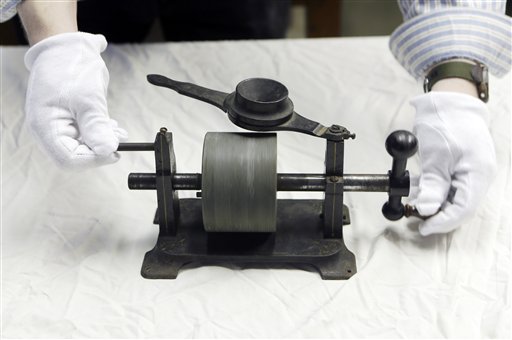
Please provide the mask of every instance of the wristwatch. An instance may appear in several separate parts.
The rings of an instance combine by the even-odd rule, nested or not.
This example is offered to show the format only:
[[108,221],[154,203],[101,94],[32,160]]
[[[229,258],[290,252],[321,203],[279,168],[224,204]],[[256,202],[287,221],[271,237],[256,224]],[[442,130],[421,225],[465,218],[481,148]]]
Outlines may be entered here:
[[479,97],[483,102],[487,102],[489,98],[488,72],[488,68],[481,63],[466,59],[450,59],[437,64],[429,70],[426,77],[425,77],[423,86],[425,93],[430,92],[435,83],[442,79],[449,78],[460,78],[468,80],[472,82],[476,85]]

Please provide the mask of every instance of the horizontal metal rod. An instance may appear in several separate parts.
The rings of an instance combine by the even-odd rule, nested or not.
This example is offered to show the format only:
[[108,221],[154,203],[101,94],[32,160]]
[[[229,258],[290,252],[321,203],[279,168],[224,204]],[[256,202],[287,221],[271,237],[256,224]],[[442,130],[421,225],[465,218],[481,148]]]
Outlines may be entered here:
[[152,143],[120,143],[118,148],[117,151],[154,151],[154,144]]
[[[339,177],[326,176],[325,174],[289,174],[277,174],[277,191],[325,191],[326,181],[338,181],[342,182],[344,191],[349,192],[389,192],[389,175],[374,175],[370,174],[354,175],[349,174]],[[201,190],[201,174],[182,173],[172,175],[173,190]],[[128,184],[129,188],[133,190],[156,190],[156,174],[152,173],[129,173]]]
[[373,174],[360,174],[358,175],[344,175],[344,191],[361,192],[359,191],[370,192],[389,192],[390,188],[389,183],[389,175]]
[[359,175],[347,174],[342,177],[328,176],[324,174],[277,174],[277,191],[325,191],[326,183],[329,180],[333,182],[342,181],[344,191],[349,192],[365,191],[366,192],[387,192],[389,189],[389,177],[386,175],[377,175],[365,174]]

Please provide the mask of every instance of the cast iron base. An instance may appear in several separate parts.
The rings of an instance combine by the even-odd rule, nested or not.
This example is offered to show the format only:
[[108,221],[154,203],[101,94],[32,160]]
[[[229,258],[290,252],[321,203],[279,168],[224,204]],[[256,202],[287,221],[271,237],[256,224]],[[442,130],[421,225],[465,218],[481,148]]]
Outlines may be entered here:
[[[328,239],[323,237],[322,200],[277,200],[277,233],[205,233],[202,222],[201,199],[180,199],[180,218],[178,223],[176,236],[159,236],[155,248],[146,253],[141,271],[142,277],[150,279],[175,279],[180,268],[186,264],[191,263],[202,265],[219,265],[233,263],[248,265],[253,264],[303,264],[310,265],[318,270],[322,279],[338,280],[347,279],[356,273],[355,257],[346,247],[342,239]],[[349,223],[348,209],[344,205],[344,225]]]

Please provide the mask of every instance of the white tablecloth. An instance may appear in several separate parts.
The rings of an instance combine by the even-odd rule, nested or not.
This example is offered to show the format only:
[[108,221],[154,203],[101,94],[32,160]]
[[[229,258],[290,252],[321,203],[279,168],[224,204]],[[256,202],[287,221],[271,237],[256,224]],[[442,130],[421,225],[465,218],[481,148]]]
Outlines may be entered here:
[[[23,64],[24,47],[2,47],[1,83],[2,163],[2,332],[5,337],[437,337],[510,337],[510,270],[511,182],[510,147],[511,78],[491,79],[491,128],[497,151],[499,171],[475,217],[452,234],[421,237],[413,220],[387,221],[380,212],[386,193],[345,193],[345,203],[350,207],[352,224],[345,228],[345,242],[356,257],[358,273],[348,281],[322,281],[316,271],[284,266],[276,269],[209,266],[183,269],[176,280],[144,280],[139,273],[144,254],[154,246],[159,228],[151,224],[157,200],[155,191],[129,191],[126,184],[128,172],[150,172],[154,170],[152,153],[124,153],[117,164],[76,173],[60,170],[40,150],[24,126],[24,96],[28,75]],[[110,45],[103,55],[111,74],[108,101],[110,115],[129,131],[131,141],[151,142],[161,125],[173,132],[179,172],[201,172],[202,139],[207,131],[239,131],[221,111],[209,105],[146,83],[146,74],[157,73],[230,93],[240,80],[252,77],[269,77],[286,84],[298,113],[327,125],[339,123],[357,134],[357,138],[346,142],[345,173],[386,173],[392,163],[384,148],[385,137],[395,129],[412,129],[414,110],[407,102],[422,89],[395,61],[388,50],[386,37],[366,38],[131,45]],[[322,173],[325,141],[301,134],[282,132],[278,134],[278,172]],[[279,197],[323,197],[320,193],[279,193]],[[414,157],[409,168],[416,173],[418,160]],[[180,197],[193,197],[195,192],[182,192]]]

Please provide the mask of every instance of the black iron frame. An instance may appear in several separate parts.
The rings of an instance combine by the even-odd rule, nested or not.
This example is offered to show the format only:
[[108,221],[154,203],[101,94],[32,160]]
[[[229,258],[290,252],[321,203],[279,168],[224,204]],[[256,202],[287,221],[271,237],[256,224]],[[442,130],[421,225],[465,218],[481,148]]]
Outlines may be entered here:
[[[234,263],[298,263],[311,265],[317,269],[323,279],[347,279],[356,273],[355,255],[347,249],[343,239],[343,226],[350,223],[348,208],[343,203],[344,191],[380,191],[389,193],[389,200],[383,206],[382,212],[389,220],[397,220],[405,214],[401,198],[409,194],[409,173],[405,170],[407,158],[416,152],[417,144],[415,137],[407,131],[396,131],[386,139],[386,149],[393,158],[392,169],[385,175],[346,175],[343,168],[344,152],[344,140],[356,137],[342,126],[334,125],[328,128],[318,123],[305,118],[293,111],[293,104],[287,96],[288,90],[280,83],[264,79],[250,79],[238,84],[236,92],[229,94],[212,90],[189,83],[178,82],[159,75],[148,75],[148,81],[156,85],[171,88],[179,93],[211,104],[227,112],[230,120],[238,126],[255,131],[294,131],[326,139],[325,174],[277,174],[277,191],[324,191],[324,200],[278,200],[277,224],[275,233],[209,233],[204,231],[200,199],[179,199],[177,190],[201,190],[201,174],[176,173],[176,166],[172,133],[163,128],[157,133],[154,143],[121,143],[117,151],[154,151],[156,173],[131,173],[128,178],[128,185],[131,190],[157,190],[158,206],[154,221],[160,228],[159,237],[154,249],[146,254],[141,272],[145,278],[176,278],[181,267],[190,262],[205,264]],[[271,87],[279,96],[270,100],[251,99],[255,86],[251,81],[265,87]]]

